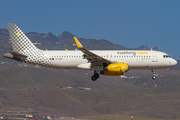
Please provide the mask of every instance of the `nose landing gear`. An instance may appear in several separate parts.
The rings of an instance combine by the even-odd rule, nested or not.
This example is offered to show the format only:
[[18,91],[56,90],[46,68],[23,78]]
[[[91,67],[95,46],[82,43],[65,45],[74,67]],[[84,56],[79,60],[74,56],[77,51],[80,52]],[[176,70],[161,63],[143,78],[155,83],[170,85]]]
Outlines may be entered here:
[[158,74],[155,74],[155,70],[154,69],[150,70],[152,71],[152,79],[155,80],[157,78]]

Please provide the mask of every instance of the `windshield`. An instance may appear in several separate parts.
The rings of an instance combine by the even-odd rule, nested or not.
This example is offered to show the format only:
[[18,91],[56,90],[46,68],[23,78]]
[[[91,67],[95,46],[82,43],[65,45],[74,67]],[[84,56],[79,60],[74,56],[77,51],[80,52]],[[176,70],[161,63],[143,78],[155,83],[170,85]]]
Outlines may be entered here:
[[171,56],[167,55],[163,55],[163,58],[169,58]]

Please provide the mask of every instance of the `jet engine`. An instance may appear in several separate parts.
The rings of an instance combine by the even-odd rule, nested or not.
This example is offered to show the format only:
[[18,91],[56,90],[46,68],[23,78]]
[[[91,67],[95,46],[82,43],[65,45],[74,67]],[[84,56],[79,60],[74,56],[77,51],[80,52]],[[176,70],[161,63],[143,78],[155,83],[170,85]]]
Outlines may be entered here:
[[126,63],[113,63],[111,64],[110,64],[106,66],[104,66],[103,70],[100,71],[100,75],[101,74],[109,76],[117,76],[124,75],[122,74],[128,71],[128,64]]

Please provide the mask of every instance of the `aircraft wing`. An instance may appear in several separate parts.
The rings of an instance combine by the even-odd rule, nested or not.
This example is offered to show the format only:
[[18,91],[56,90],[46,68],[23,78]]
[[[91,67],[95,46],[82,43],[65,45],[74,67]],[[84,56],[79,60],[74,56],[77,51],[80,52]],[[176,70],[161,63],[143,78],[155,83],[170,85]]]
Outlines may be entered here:
[[112,62],[99,56],[95,54],[84,48],[75,36],[74,35],[74,40],[75,40],[77,47],[84,53],[83,57],[84,55],[84,59],[85,57],[89,62],[99,64],[97,65],[102,65],[104,63],[110,63]]

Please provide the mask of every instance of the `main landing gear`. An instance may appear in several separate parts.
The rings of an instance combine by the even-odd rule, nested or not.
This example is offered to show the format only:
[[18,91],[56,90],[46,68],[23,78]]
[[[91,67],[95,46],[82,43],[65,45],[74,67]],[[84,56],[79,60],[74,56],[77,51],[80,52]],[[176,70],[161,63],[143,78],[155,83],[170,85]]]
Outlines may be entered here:
[[94,70],[94,75],[91,77],[92,81],[96,81],[99,77],[99,74],[95,71]]
[[155,80],[157,78],[158,74],[155,74],[155,70],[154,69],[150,70],[152,71],[152,79]]

